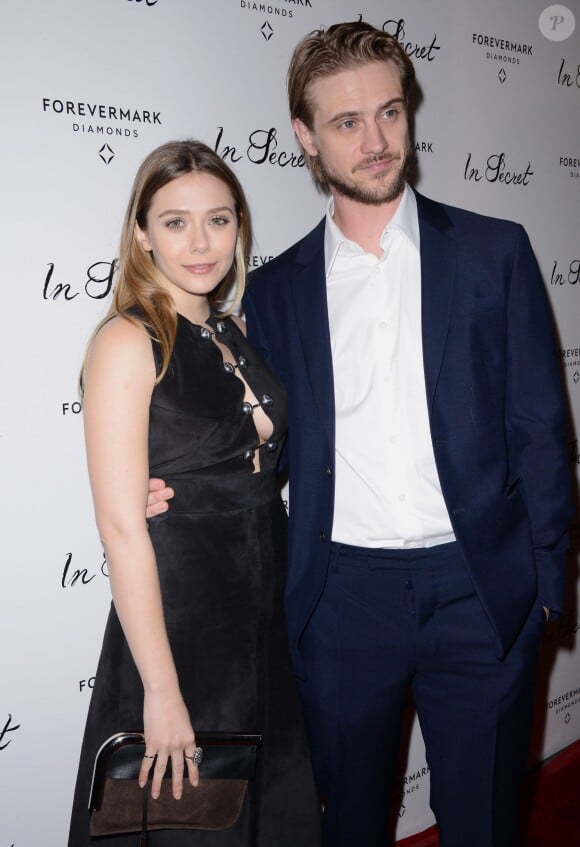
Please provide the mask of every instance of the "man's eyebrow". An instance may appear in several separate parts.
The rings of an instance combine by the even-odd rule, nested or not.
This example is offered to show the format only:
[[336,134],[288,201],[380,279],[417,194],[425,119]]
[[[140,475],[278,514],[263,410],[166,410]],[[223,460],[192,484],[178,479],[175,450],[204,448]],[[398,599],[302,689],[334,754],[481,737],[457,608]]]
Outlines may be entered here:
[[[357,117],[360,113],[360,111],[354,110],[348,110],[346,111],[340,112],[332,116],[327,123],[330,124],[338,122],[350,118]],[[403,96],[399,96],[392,98],[380,105],[376,111],[380,112],[393,105],[399,103],[404,104],[405,102]]]
[[330,124],[335,123],[342,120],[358,116],[360,113],[357,111],[343,111],[345,112],[340,112],[336,114],[329,119],[327,123]]

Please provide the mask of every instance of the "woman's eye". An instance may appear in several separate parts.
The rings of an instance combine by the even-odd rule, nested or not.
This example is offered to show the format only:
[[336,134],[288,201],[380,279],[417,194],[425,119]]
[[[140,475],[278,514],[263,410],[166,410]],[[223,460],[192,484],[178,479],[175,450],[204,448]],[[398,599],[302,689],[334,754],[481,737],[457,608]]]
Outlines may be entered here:
[[175,219],[168,220],[166,226],[171,229],[181,229],[184,225],[184,223],[182,219],[177,218]]
[[230,222],[230,219],[226,217],[222,216],[215,216],[210,219],[210,223],[216,225],[221,226],[226,224]]

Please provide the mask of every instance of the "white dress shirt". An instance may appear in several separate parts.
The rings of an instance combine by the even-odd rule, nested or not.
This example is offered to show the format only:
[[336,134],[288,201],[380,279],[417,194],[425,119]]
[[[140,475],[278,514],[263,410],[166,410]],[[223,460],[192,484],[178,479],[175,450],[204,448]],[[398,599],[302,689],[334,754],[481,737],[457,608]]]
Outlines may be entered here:
[[336,412],[336,453],[335,504],[332,540],[370,548],[405,548],[428,547],[455,540],[438,478],[429,427],[422,354],[420,239],[416,197],[407,185],[396,212],[380,238],[383,254],[380,259],[344,237],[332,219],[334,208],[332,198],[327,209],[325,233],[325,259]]

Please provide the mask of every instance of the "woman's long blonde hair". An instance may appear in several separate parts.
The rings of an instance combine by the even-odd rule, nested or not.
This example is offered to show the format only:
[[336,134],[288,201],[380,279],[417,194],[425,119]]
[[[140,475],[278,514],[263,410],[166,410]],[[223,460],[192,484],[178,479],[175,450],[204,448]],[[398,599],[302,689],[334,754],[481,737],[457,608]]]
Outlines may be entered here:
[[[117,281],[111,306],[105,318],[96,328],[93,338],[105,322],[114,316],[122,316],[135,323],[141,323],[154,341],[159,345],[160,363],[156,382],[160,381],[168,368],[174,346],[177,327],[177,315],[174,302],[164,286],[162,276],[155,266],[152,254],[144,249],[136,236],[136,224],[143,230],[147,230],[147,215],[156,192],[174,179],[190,173],[209,173],[226,185],[232,193],[238,225],[238,234],[232,266],[224,278],[209,296],[210,305],[225,315],[233,313],[242,300],[245,287],[251,242],[251,227],[249,211],[243,190],[235,174],[211,148],[196,139],[166,143],[152,151],[142,163],[135,178],[122,229]],[[81,376],[81,392],[86,362],[86,356]]]

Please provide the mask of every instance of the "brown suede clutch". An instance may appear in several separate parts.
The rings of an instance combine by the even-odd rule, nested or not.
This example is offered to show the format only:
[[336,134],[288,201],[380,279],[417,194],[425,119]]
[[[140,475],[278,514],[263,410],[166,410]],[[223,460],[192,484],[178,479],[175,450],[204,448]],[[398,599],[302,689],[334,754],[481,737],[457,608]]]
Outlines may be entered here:
[[90,831],[92,837],[136,832],[141,834],[141,844],[147,844],[147,831],[159,829],[201,829],[217,831],[224,830],[234,825],[240,815],[248,784],[254,773],[257,750],[262,744],[262,736],[254,734],[230,733],[196,733],[196,742],[203,750],[199,785],[195,788],[184,779],[182,799],[176,801],[172,796],[170,770],[164,777],[159,798],[153,801],[148,788],[140,789],[138,777],[145,751],[144,734],[133,732],[120,732],[108,739],[101,747],[96,757],[89,804],[91,814]]

